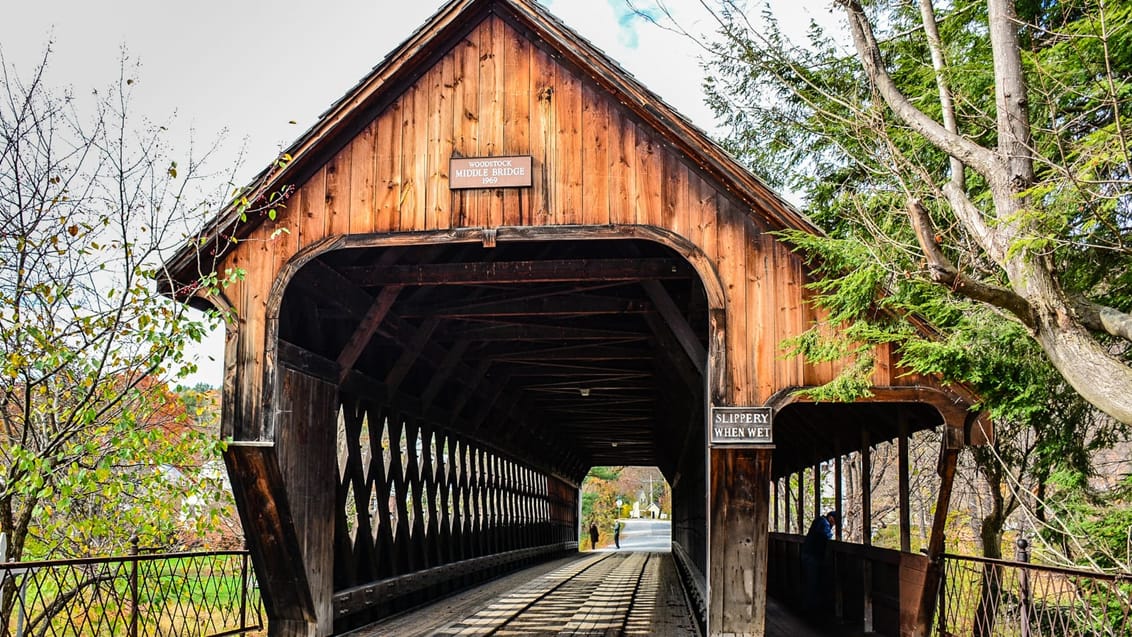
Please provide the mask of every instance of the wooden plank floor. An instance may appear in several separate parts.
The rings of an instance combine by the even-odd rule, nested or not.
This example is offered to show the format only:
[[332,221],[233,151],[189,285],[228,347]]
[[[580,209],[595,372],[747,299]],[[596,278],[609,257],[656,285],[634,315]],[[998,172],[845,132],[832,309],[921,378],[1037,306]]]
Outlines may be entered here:
[[656,552],[596,551],[534,567],[418,610],[349,633],[355,637],[400,636],[404,637],[494,635],[624,635],[638,637],[653,635],[699,635],[692,614],[688,607],[670,554]]
[[[353,637],[401,637],[497,635],[554,635],[699,636],[699,632],[685,598],[670,553],[598,551],[556,560],[515,573],[421,608],[348,633]],[[810,626],[773,599],[768,599],[766,637],[844,637],[847,633]]]

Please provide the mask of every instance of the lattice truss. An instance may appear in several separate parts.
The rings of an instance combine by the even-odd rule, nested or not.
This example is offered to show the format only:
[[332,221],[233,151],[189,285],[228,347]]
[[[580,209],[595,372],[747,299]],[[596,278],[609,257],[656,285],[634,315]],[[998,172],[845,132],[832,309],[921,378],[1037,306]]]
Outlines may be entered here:
[[386,407],[353,399],[339,408],[337,442],[338,479],[335,534],[335,590],[343,589],[470,558],[576,540],[576,490],[560,480],[506,459],[449,431],[438,430]]

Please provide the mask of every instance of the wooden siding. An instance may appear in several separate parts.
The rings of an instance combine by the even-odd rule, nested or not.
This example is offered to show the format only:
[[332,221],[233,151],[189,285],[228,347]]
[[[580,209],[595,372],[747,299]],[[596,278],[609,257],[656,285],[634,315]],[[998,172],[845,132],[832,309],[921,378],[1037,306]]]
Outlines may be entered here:
[[[761,404],[783,387],[818,384],[830,380],[841,368],[835,364],[810,365],[781,355],[780,342],[821,319],[806,303],[802,262],[770,234],[758,210],[750,210],[706,179],[690,162],[596,85],[561,63],[498,17],[488,16],[293,193],[275,221],[261,224],[228,255],[225,265],[243,268],[249,276],[228,291],[243,322],[238,357],[244,382],[243,414],[256,414],[241,430],[246,437],[271,439],[270,426],[258,411],[263,389],[260,351],[265,347],[268,296],[280,270],[298,252],[334,236],[522,226],[653,226],[685,238],[707,257],[725,294],[726,326],[722,398],[728,404]],[[448,190],[448,163],[451,156],[488,156],[508,153],[534,156],[533,187],[525,189]],[[878,386],[896,383],[886,351],[879,351],[877,367]]]

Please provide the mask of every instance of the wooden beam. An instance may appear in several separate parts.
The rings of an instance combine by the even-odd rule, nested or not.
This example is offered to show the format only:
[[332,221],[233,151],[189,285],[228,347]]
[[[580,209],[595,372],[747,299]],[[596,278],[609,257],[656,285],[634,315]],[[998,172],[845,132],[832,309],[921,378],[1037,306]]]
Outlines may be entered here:
[[686,386],[699,389],[703,382],[703,368],[695,366],[695,361],[688,355],[671,330],[660,316],[654,313],[647,313],[644,317],[656,340],[658,353],[669,363],[664,368],[672,367]]
[[516,350],[509,348],[504,352],[489,350],[482,351],[477,355],[491,358],[497,362],[535,362],[549,360],[605,361],[614,360],[650,360],[654,358],[654,353],[643,348],[622,347],[600,344],[585,344],[581,345],[566,345],[558,347],[548,347],[533,349],[522,349]]
[[396,391],[413,365],[418,359],[424,348],[428,343],[440,322],[440,318],[432,317],[423,321],[412,341],[403,349],[401,354],[390,370],[386,375],[385,384],[392,391]]
[[368,266],[342,268],[341,273],[355,284],[362,287],[397,285],[433,286],[527,284],[655,280],[660,279],[686,279],[692,276],[687,266],[679,260],[662,258],[624,259],[606,258],[601,259],[528,260],[518,261],[412,264],[414,265]]
[[515,320],[497,321],[488,317],[484,319],[478,318],[471,321],[450,320],[436,335],[438,340],[467,340],[479,342],[500,341],[510,342],[527,341],[554,341],[558,342],[586,340],[630,342],[636,340],[648,340],[647,334],[638,332],[585,328],[570,326],[551,325],[528,322],[519,322]]
[[337,362],[340,368],[341,380],[353,369],[355,363],[390,310],[402,288],[401,286],[390,286],[383,289],[374,300],[337,358]]
[[617,297],[580,294],[560,294],[541,298],[498,301],[442,307],[426,304],[409,304],[399,314],[405,318],[437,316],[443,318],[480,317],[574,316],[645,313],[651,309],[650,304],[641,299],[626,299]]
[[937,597],[936,593],[943,573],[943,564],[941,556],[945,549],[945,530],[958,460],[959,449],[949,448],[945,441],[941,446],[941,453],[937,471],[941,479],[927,551],[929,566],[925,575],[924,588],[921,595],[918,622],[918,634],[925,635],[931,634],[931,622],[936,610]]
[[659,313],[702,377],[707,360],[706,351],[688,322],[662,284],[655,280],[648,280],[640,283]]
[[462,340],[455,343],[448,351],[438,366],[434,368],[434,372],[421,396],[422,404],[431,404],[440,391],[451,376],[456,366],[462,359],[470,344],[469,340]]
[[223,454],[246,535],[250,538],[249,547],[268,614],[273,625],[312,626],[318,621],[302,558],[302,553],[291,514],[276,451],[272,444],[231,441]]

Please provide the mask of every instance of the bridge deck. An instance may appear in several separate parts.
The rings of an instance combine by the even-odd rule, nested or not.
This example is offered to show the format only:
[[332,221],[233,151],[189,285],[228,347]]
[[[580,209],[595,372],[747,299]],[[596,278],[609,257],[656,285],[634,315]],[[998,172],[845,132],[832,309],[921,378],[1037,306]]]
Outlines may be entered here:
[[[388,635],[404,637],[486,635],[619,635],[636,636],[659,635],[699,635],[695,621],[682,590],[672,558],[667,552],[597,551],[558,560],[524,570],[419,609],[366,627],[350,633],[351,637],[373,637]],[[822,634],[811,629],[772,602],[768,607],[767,637],[817,637]]]

